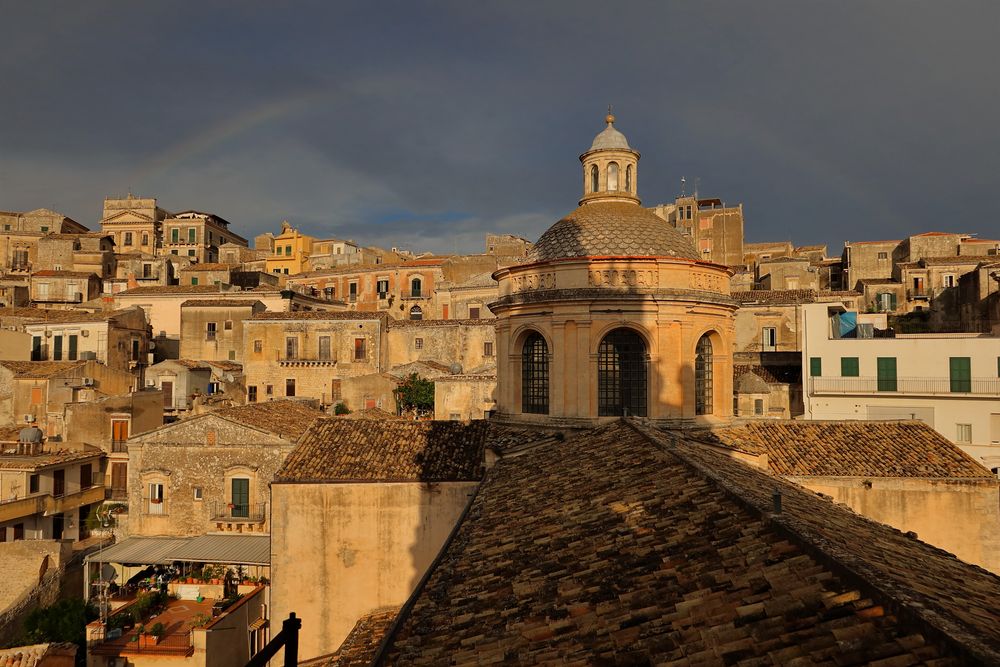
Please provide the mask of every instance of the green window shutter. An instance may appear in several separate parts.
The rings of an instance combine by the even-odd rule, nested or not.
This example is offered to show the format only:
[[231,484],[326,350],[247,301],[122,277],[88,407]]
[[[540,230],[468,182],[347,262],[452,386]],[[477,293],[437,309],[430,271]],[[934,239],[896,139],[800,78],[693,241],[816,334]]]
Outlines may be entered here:
[[810,357],[810,375],[813,377],[822,377],[822,362],[821,358],[817,357]]
[[192,277],[191,280],[191,285],[193,286],[197,286],[199,283],[199,279],[196,277]]
[[841,377],[859,377],[859,359],[856,357],[841,357]]
[[971,392],[971,359],[967,357],[952,357],[950,360],[950,391],[955,392]]
[[896,358],[892,357],[879,357],[877,360],[877,391],[897,391]]
[[77,360],[78,356],[78,335],[69,335],[68,340],[68,360]]

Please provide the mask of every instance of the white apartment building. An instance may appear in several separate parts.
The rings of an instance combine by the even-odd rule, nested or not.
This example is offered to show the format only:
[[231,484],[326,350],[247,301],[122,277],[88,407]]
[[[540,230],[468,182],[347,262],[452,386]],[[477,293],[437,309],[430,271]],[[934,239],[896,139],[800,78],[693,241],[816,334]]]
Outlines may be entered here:
[[893,337],[878,337],[880,325],[884,328],[884,316],[853,313],[838,304],[811,304],[803,306],[803,342],[802,353],[805,420],[892,420],[921,419],[995,471],[1000,466],[1000,337],[982,334],[900,334]]

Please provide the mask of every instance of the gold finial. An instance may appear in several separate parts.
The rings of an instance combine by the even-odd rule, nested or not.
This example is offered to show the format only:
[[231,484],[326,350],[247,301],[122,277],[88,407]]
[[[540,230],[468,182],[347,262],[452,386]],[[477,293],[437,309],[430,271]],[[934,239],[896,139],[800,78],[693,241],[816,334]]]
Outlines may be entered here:
[[608,104],[608,112],[606,116],[605,120],[609,125],[614,123],[615,117],[612,112],[612,105]]

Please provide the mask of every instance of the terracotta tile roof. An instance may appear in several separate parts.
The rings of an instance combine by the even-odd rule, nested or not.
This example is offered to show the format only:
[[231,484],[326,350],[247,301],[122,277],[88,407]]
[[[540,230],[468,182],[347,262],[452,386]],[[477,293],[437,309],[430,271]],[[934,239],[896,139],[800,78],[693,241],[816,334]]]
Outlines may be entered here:
[[963,256],[931,257],[920,258],[919,263],[926,265],[950,265],[954,264],[961,265],[973,265],[977,264],[983,260],[982,256],[967,255]]
[[361,617],[336,652],[330,655],[298,663],[301,667],[368,667],[371,663],[376,651],[386,632],[399,613],[399,606],[377,609]]
[[[467,515],[426,580],[389,630],[383,657],[388,664],[729,664],[752,665],[777,664],[953,664],[959,660],[995,664],[1000,660],[1000,578],[886,526],[865,519],[798,486],[706,448],[643,434],[621,422],[500,460],[487,475]],[[782,513],[773,515],[771,494],[776,487],[782,492]]]
[[76,361],[0,361],[0,365],[10,370],[16,378],[29,378],[46,379],[77,368],[87,363],[84,359]]
[[48,643],[0,649],[0,667],[43,667],[50,664],[64,665],[68,655],[71,664],[72,658],[76,656],[78,649],[77,645],[68,643]]
[[736,426],[719,427],[692,437],[692,439],[754,454],[767,453],[770,470],[777,474],[789,476],[830,476],[910,478],[996,478],[989,471],[925,423],[918,421],[843,421],[767,420]]
[[310,406],[303,401],[291,400],[276,400],[226,408],[209,413],[246,425],[279,435],[293,441],[298,439],[311,425],[316,419],[326,417],[326,413]]
[[244,307],[251,308],[258,305],[263,306],[264,304],[259,300],[248,298],[238,299],[240,298],[221,298],[219,299],[197,299],[187,300],[181,303],[181,308],[200,307]]
[[194,264],[182,269],[181,272],[215,271],[232,271],[237,265],[233,265],[225,263],[205,263],[203,264]]
[[769,305],[790,305],[810,303],[815,302],[816,294],[815,290],[751,290],[749,291],[733,291],[731,297],[742,305],[764,304]]
[[26,308],[0,308],[0,318],[6,317],[45,322],[71,323],[76,322],[98,322],[108,320],[131,311],[131,307],[114,311],[107,311],[91,312],[71,309],[61,310],[24,307]]
[[201,363],[229,372],[242,372],[243,368],[242,363],[230,360],[205,360]]
[[353,311],[307,311],[273,312],[254,313],[249,319],[254,320],[384,320],[390,318],[385,313]]
[[48,451],[36,456],[0,453],[0,469],[17,470],[38,470],[49,466],[58,465],[100,457],[104,454],[99,450],[60,450],[56,451]]
[[207,370],[208,368],[205,362],[199,360],[185,359],[166,359],[153,365],[156,366],[163,364],[169,365],[174,364],[181,366],[190,370]]
[[24,427],[24,425],[14,424],[15,425],[0,426],[0,442],[18,442],[20,432]]
[[861,245],[880,245],[897,244],[901,243],[901,240],[885,240],[881,241],[868,241],[848,242],[844,245],[850,246]]
[[957,233],[949,233],[943,232],[931,231],[913,235],[913,236],[918,237],[928,237],[951,236],[961,236]]
[[74,278],[83,278],[98,277],[95,273],[91,272],[63,271],[47,270],[43,270],[32,273],[32,277],[51,277]]
[[902,284],[890,278],[866,278],[858,281],[863,285],[900,285]]
[[795,250],[797,252],[809,251],[822,250],[826,248],[826,244],[815,244],[813,245],[808,245],[796,247]]
[[769,384],[796,384],[801,382],[802,373],[801,366],[763,366],[744,364],[734,364],[733,370],[734,380],[739,378],[747,373],[751,373],[756,375]]
[[276,475],[275,482],[396,481],[471,481],[481,479],[487,423],[480,420],[469,424],[447,421],[346,420],[334,417],[318,420],[312,424]]
[[340,418],[347,419],[372,419],[376,420],[387,419],[403,419],[403,417],[379,408],[371,408],[356,410],[345,415],[341,415]]
[[389,328],[420,328],[464,325],[468,326],[487,325],[492,327],[496,325],[495,319],[446,319],[402,320],[389,319]]
[[165,295],[201,294],[210,293],[224,293],[237,290],[224,290],[215,285],[155,285],[153,286],[142,286],[129,289],[115,294],[116,297],[120,296]]

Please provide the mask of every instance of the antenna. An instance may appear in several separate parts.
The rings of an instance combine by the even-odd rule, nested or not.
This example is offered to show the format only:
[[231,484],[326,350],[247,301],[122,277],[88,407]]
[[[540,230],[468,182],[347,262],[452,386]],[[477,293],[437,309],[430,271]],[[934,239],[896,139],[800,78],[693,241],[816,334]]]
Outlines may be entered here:
[[686,179],[683,175],[680,180],[681,186],[681,197],[685,197],[686,187]]

